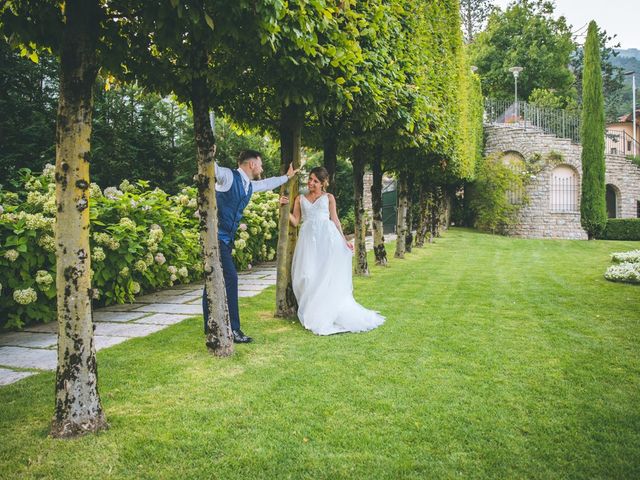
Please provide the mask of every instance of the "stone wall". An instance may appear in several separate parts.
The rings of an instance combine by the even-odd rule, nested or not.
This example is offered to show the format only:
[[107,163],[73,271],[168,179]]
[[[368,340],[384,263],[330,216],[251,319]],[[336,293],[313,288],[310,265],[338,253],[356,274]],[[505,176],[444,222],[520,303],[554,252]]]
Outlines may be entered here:
[[[544,164],[527,188],[528,203],[519,211],[519,220],[511,233],[515,236],[530,238],[586,239],[587,235],[580,225],[579,203],[581,174],[581,146],[573,144],[569,139],[558,138],[552,135],[548,135],[536,130],[527,130],[498,125],[485,126],[486,141],[485,146],[485,154],[504,153],[519,154],[526,162],[536,157],[542,157]],[[606,155],[606,183],[614,185],[617,192],[617,202],[618,218],[635,218],[637,214],[637,203],[640,199],[640,169],[622,155]],[[577,209],[572,212],[552,212],[551,207],[551,175],[554,168],[559,165],[567,165],[575,171],[578,181],[578,200]]]

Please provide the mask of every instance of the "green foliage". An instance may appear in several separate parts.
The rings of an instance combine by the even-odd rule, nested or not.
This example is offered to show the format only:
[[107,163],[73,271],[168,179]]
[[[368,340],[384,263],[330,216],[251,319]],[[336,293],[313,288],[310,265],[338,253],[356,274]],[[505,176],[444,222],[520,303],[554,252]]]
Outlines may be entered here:
[[608,219],[604,230],[598,237],[599,239],[608,240],[629,240],[640,241],[640,218],[629,218],[627,219]]
[[599,236],[605,227],[607,222],[605,190],[605,159],[604,155],[605,143],[605,128],[604,105],[600,59],[600,53],[597,24],[592,21],[589,25],[585,49],[585,53],[583,77],[583,96],[581,126],[582,155],[581,153],[582,166],[581,224],[586,231],[590,239]]
[[[148,181],[139,181],[133,184],[124,179],[119,188],[109,187],[101,191],[97,184],[92,184],[90,207],[91,225],[92,287],[97,306],[133,301],[136,295],[180,283],[187,283],[202,277],[202,263],[195,187],[188,187],[172,197],[160,189],[150,189]],[[29,322],[47,322],[55,319],[56,297],[55,282],[56,268],[54,231],[55,219],[55,186],[52,166],[48,165],[42,175],[35,175],[24,168],[15,182],[16,192],[0,191],[0,198],[0,311],[0,326],[18,328]],[[262,193],[254,196],[246,209],[242,225],[236,236],[233,253],[238,269],[248,268],[249,263],[274,259],[277,234],[278,195],[271,193]]]
[[564,17],[554,18],[554,5],[550,2],[539,0],[516,0],[503,11],[497,8],[490,16],[486,30],[478,34],[471,48],[472,63],[478,66],[482,84],[482,89],[486,96],[510,101],[514,96],[514,79],[508,68],[521,65],[524,69],[518,79],[518,97],[526,100],[535,89],[553,89],[565,106],[578,96],[574,87],[575,77],[569,69],[570,57],[575,48],[570,29]]
[[[523,165],[508,165],[496,154],[485,158],[480,162],[475,181],[470,184],[467,190],[470,197],[470,207],[475,218],[475,226],[480,229],[494,233],[508,233],[509,229],[516,224],[518,211],[527,200],[523,193],[528,182],[528,177]],[[519,202],[511,202],[510,191],[522,196]]]

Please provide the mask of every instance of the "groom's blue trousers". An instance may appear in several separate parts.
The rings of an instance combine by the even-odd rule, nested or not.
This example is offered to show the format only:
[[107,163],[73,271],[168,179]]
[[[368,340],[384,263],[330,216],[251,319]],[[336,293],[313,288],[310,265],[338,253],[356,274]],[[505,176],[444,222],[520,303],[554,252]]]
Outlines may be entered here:
[[[237,271],[232,256],[232,247],[224,242],[219,240],[219,246],[220,258],[222,267],[231,326],[232,330],[240,330],[240,325],[238,298],[238,280]],[[209,314],[207,299],[207,292],[205,287],[203,292],[203,296],[204,332],[208,332],[207,326]]]

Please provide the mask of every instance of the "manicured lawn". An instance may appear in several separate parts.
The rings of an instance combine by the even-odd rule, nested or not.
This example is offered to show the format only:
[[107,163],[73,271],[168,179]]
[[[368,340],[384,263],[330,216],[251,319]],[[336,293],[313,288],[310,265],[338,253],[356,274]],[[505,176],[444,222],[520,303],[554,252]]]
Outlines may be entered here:
[[640,478],[640,286],[609,283],[602,277],[611,252],[638,248],[638,243],[516,240],[453,229],[437,242],[391,263],[387,269],[372,267],[372,277],[356,280],[356,297],[367,306],[384,312],[388,322],[374,332],[317,338],[294,322],[273,318],[274,288],[241,304],[244,330],[256,338],[255,344],[239,346],[233,359],[214,359],[205,351],[199,317],[144,338],[131,341],[99,353],[100,389],[111,430],[68,442],[47,438],[53,403],[53,373],[41,374],[0,389],[0,478],[349,478]]

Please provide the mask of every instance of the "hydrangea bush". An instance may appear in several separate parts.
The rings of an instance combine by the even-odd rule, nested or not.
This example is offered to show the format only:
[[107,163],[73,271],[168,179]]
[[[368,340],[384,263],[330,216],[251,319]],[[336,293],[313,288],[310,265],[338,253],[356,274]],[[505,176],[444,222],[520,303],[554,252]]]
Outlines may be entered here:
[[[90,195],[92,290],[96,306],[133,301],[136,295],[201,278],[203,274],[195,187],[184,188],[178,195],[171,196],[160,189],[150,189],[147,181],[132,183],[126,180],[120,186],[101,189],[95,183],[90,186]],[[27,323],[52,321],[56,318],[55,245],[55,184],[53,180],[54,166],[48,165],[40,176],[23,169],[14,184],[14,192],[0,191],[0,324],[8,328],[18,328]],[[236,237],[233,255],[239,269],[249,268],[252,262],[271,260],[275,257],[277,235],[278,194],[262,193],[254,196],[245,211],[245,216]]]
[[614,264],[607,269],[604,275],[607,280],[621,282],[640,284],[640,250],[632,250],[632,251],[612,253],[611,258]]

